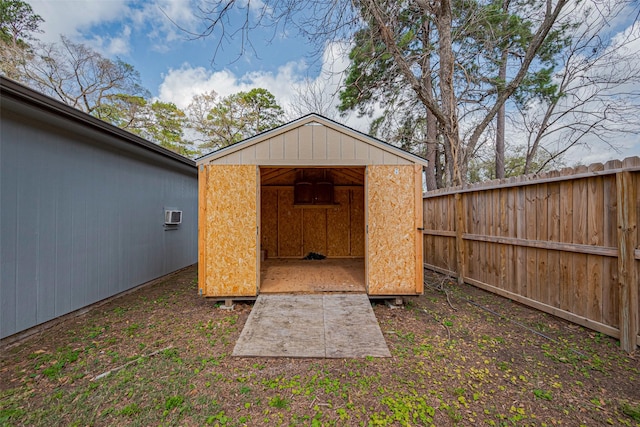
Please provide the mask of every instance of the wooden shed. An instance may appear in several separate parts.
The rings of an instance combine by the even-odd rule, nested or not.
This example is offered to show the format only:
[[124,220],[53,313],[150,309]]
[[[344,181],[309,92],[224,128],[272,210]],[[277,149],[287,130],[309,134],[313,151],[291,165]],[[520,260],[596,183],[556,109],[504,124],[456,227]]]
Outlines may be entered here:
[[[426,160],[318,115],[312,114],[199,158],[196,162],[199,173],[199,292],[203,296],[221,298],[250,298],[262,293],[317,292],[365,292],[372,297],[414,295],[423,293],[422,226],[422,173]],[[304,260],[317,255],[325,256],[322,260]]]

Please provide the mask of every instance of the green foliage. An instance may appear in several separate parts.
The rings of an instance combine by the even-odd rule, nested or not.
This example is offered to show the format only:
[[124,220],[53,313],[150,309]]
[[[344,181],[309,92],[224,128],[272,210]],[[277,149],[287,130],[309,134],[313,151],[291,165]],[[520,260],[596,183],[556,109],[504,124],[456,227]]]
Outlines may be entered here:
[[282,109],[277,103],[274,96],[267,90],[262,88],[256,88],[246,92],[240,92],[228,96],[218,101],[207,99],[212,104],[210,109],[197,120],[193,127],[205,135],[206,141],[201,145],[201,149],[217,149],[226,147],[242,140],[278,126],[284,123],[282,119],[284,113]]
[[32,50],[31,42],[35,40],[34,34],[41,32],[39,27],[43,20],[40,16],[34,13],[30,5],[20,0],[0,0],[0,74],[7,77],[24,83],[23,70],[26,64],[28,64],[32,57]]
[[44,20],[38,15],[34,13],[32,7],[27,3],[20,0],[0,0],[0,41],[8,44],[17,45],[24,47],[28,47],[28,41],[33,40],[33,33],[37,33],[41,32],[39,26]]
[[134,416],[140,412],[141,412],[141,409],[139,405],[135,403],[132,403],[127,405],[118,412],[122,415],[127,416]]
[[226,416],[224,411],[220,411],[216,415],[208,416],[205,423],[211,425],[214,424],[223,426],[233,420],[230,417]]
[[635,422],[640,422],[640,404],[633,405],[628,403],[623,403],[621,407],[622,412],[626,415],[632,418]]
[[168,149],[187,157],[192,157],[198,152],[192,146],[192,144],[184,139],[184,128],[187,122],[185,113],[172,103],[167,103],[159,101],[155,101],[150,107],[151,113],[151,119],[149,124],[145,129],[145,135],[151,140]]
[[107,98],[94,113],[98,117],[113,124],[158,144],[170,150],[187,157],[194,157],[198,152],[193,146],[192,142],[184,138],[184,131],[188,121],[185,112],[179,109],[175,104],[157,101],[150,104],[146,98],[141,96],[118,93]]
[[538,389],[534,389],[533,392],[534,396],[537,398],[550,401],[553,399],[553,395],[550,391]]
[[0,409],[0,425],[12,425],[11,421],[16,421],[25,415],[26,415],[26,411],[20,408],[10,408],[6,409]]
[[[488,122],[483,121],[483,114],[492,119],[497,107],[505,104],[508,99],[521,105],[533,97],[548,98],[555,96],[556,88],[552,80],[556,56],[568,43],[568,25],[558,25],[546,36],[542,45],[535,53],[529,51],[539,25],[534,11],[544,10],[543,3],[537,0],[503,1],[454,0],[451,4],[451,27],[448,31],[437,8],[425,9],[410,3],[382,2],[377,12],[369,9],[365,2],[357,5],[364,23],[361,29],[355,33],[345,87],[340,93],[340,103],[338,107],[341,112],[356,111],[361,115],[371,115],[382,107],[383,111],[373,122],[371,131],[397,146],[419,155],[425,155],[424,145],[427,133],[426,110],[430,111],[438,121],[430,131],[440,135],[430,142],[438,147],[436,161],[431,163],[437,177],[454,174],[457,168],[466,180],[466,170],[478,147],[487,137]],[[452,76],[444,76],[440,68],[449,54],[453,55]],[[459,134],[457,121],[468,120],[465,136]],[[533,55],[533,60],[519,73],[520,64],[527,55]],[[446,91],[450,77],[453,92],[450,97]],[[445,46],[444,35],[451,38],[450,44]],[[518,85],[511,85],[517,75],[520,80]],[[446,184],[442,178],[439,183]]]
[[435,412],[435,408],[427,404],[426,400],[424,397],[413,394],[403,394],[395,393],[394,396],[389,396],[382,398],[381,403],[387,406],[392,414],[387,414],[382,412],[373,415],[372,420],[374,425],[389,425],[397,421],[402,425],[432,425]]
[[168,398],[167,398],[164,405],[166,410],[171,410],[180,407],[184,402],[184,397],[180,396],[172,396]]
[[55,356],[50,357],[54,358],[53,363],[42,370],[42,374],[51,379],[57,378],[61,375],[63,368],[72,363],[77,361],[79,356],[79,350],[72,350],[68,348],[63,348],[58,350]]
[[108,101],[103,103],[97,107],[93,114],[97,117],[116,126],[138,135],[141,135],[145,125],[144,120],[147,107],[147,101],[144,96],[136,95],[131,95],[124,93],[116,93],[107,97]]
[[[75,43],[62,35],[59,43],[40,46],[35,50],[29,63],[12,71],[17,78],[37,90],[109,123],[145,138],[179,154],[189,157],[195,156],[197,152],[192,143],[184,138],[184,129],[187,124],[187,115],[174,104],[158,101],[151,102],[149,92],[142,87],[138,71],[131,65],[117,58],[113,59],[107,58],[84,44]],[[3,1],[0,6],[4,6],[9,3],[21,3]],[[5,38],[5,27],[2,26],[2,37]],[[7,7],[3,7],[4,15],[8,14]],[[37,14],[32,20],[37,24]]]
[[287,399],[283,398],[279,395],[277,395],[269,400],[268,405],[271,407],[281,409],[287,408],[289,406],[289,402]]

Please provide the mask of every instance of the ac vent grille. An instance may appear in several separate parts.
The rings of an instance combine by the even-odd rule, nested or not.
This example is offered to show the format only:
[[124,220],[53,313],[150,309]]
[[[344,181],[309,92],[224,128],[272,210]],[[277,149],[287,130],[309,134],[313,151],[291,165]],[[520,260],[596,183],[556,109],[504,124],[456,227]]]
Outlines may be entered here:
[[165,210],[165,224],[170,225],[176,225],[181,224],[182,220],[182,211],[176,210]]

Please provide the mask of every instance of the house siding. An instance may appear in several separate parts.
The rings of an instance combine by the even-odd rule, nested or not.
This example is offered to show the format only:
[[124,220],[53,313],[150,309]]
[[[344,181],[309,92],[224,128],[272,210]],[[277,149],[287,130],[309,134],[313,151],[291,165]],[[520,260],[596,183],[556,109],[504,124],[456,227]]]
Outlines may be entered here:
[[[4,338],[122,292],[196,262],[197,257],[197,168],[134,144],[119,137],[51,111],[2,95],[0,121],[0,338]],[[183,210],[183,223],[174,230],[165,230],[164,223],[164,208]]]

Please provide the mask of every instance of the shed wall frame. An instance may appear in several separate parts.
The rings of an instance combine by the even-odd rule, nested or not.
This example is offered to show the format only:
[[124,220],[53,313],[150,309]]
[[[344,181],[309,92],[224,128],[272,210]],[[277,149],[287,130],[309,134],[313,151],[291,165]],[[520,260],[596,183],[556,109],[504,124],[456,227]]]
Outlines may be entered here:
[[[199,293],[205,297],[232,298],[257,296],[261,291],[261,256],[300,259],[309,252],[320,252],[331,258],[358,258],[364,260],[363,289],[371,296],[420,295],[423,291],[422,256],[422,168],[419,164],[387,165],[294,166],[209,164],[199,166],[200,196],[200,210]],[[335,206],[293,206],[293,185],[296,179],[305,173],[309,176],[330,175],[335,187]],[[315,221],[320,227],[310,227]],[[275,214],[272,204],[276,204]]]
[[[393,296],[421,294],[423,290],[422,229],[422,168],[428,165],[424,159],[316,114],[312,114],[196,159],[199,171],[199,291],[202,296],[230,299],[256,296],[260,291],[261,250],[270,258],[301,258],[309,252],[323,252],[331,258],[362,259],[364,264],[364,287],[369,296]],[[299,174],[306,174],[312,178],[328,174],[334,184],[334,199],[339,205],[297,207],[292,204],[293,186]],[[320,227],[308,226],[319,222]]]

